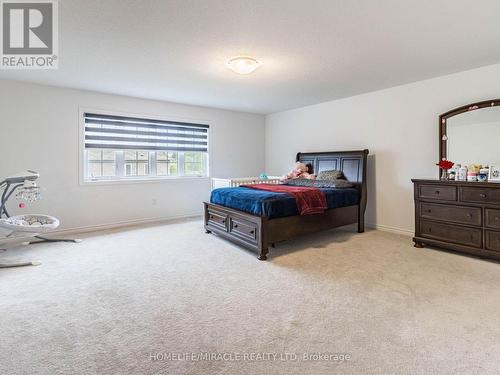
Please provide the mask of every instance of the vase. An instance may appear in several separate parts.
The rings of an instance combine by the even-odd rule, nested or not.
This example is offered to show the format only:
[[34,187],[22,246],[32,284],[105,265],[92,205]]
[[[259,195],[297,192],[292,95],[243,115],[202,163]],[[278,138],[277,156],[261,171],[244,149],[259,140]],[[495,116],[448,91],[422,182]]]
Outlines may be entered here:
[[440,180],[448,180],[448,170],[444,169],[441,170],[441,175]]

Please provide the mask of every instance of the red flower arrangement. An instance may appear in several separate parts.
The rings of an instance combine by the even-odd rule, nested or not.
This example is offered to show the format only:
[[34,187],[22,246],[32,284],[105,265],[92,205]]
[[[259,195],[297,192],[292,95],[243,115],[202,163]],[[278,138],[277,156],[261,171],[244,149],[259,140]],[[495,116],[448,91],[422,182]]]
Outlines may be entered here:
[[444,170],[448,170],[452,168],[454,164],[454,163],[448,160],[444,159],[443,159],[437,164],[436,164],[440,169]]

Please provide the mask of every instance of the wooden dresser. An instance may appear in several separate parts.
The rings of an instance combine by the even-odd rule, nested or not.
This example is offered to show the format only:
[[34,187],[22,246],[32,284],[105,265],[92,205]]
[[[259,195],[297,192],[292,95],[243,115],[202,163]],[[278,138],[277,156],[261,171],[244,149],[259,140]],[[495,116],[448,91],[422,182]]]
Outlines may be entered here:
[[415,235],[413,239],[416,247],[422,247],[426,244],[461,252],[489,258],[500,259],[500,183],[453,181],[447,181],[427,179],[413,179],[414,187],[415,213]]

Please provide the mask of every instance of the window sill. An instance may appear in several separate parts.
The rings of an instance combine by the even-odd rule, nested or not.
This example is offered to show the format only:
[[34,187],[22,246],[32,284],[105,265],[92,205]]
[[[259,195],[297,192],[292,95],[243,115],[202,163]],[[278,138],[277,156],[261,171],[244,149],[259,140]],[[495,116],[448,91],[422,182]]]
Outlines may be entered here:
[[148,183],[154,183],[158,184],[169,183],[182,183],[203,182],[207,182],[211,180],[211,178],[207,176],[199,177],[190,177],[187,176],[183,177],[169,177],[147,178],[118,179],[108,179],[86,180],[81,180],[80,183],[81,186],[94,186],[117,185],[141,184]]

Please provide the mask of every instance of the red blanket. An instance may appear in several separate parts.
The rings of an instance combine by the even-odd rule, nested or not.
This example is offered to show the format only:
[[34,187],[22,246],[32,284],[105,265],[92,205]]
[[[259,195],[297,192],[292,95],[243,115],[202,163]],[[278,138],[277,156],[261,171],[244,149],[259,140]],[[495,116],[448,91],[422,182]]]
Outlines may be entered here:
[[297,207],[301,215],[315,214],[322,213],[327,209],[327,203],[325,194],[318,188],[270,184],[254,184],[250,185],[240,185],[243,187],[280,193],[287,193],[294,196],[296,201]]

